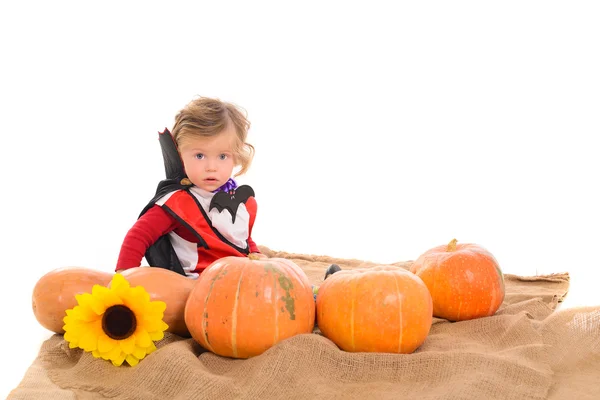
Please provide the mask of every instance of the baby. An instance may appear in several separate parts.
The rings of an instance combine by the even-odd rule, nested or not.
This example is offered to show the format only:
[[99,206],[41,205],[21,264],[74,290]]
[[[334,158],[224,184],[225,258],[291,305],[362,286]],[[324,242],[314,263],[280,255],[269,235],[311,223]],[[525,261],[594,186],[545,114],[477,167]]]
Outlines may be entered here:
[[[130,268],[139,267],[144,255],[151,266],[169,269],[191,278],[197,278],[206,267],[219,258],[230,256],[264,258],[251,236],[257,210],[254,192],[250,186],[244,185],[239,187],[233,178],[246,173],[254,156],[254,147],[246,141],[250,123],[240,109],[232,104],[209,98],[199,98],[190,102],[177,114],[172,133],[165,129],[159,136],[165,164],[167,179],[160,182],[154,197],[143,210],[133,227],[126,234],[120,252],[115,272]],[[239,166],[240,170],[233,176],[233,169]]]

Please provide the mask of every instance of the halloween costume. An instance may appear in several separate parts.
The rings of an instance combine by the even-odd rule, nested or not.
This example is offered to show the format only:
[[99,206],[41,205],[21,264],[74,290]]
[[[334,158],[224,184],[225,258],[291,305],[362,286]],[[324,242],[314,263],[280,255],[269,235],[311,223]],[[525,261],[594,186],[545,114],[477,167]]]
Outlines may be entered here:
[[259,251],[251,236],[257,208],[253,189],[246,185],[238,187],[235,181],[231,179],[215,192],[209,192],[192,185],[186,177],[182,162],[175,142],[170,132],[166,129],[159,136],[165,167],[166,179],[159,183],[155,195],[141,212],[136,223],[129,231],[124,239],[116,269],[125,269],[139,266],[144,255],[151,266],[165,268],[190,277],[197,277],[202,270],[219,258],[230,256],[245,256]]

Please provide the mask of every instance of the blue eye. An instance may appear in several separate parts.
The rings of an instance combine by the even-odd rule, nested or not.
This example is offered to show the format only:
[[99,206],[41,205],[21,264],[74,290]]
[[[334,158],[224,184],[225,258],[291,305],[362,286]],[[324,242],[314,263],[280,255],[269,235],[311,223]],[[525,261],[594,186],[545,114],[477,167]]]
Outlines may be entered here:
[[223,160],[227,159],[227,155],[225,154],[221,154],[219,157],[220,160]]
[[196,158],[200,160],[204,158],[204,155],[201,153],[199,153],[195,155],[195,159]]

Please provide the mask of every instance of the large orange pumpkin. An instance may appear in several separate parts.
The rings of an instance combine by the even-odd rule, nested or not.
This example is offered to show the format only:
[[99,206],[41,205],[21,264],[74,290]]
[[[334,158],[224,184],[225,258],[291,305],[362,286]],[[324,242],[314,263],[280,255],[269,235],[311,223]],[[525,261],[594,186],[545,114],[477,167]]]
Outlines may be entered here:
[[391,266],[375,266],[367,269],[343,270],[331,275],[320,287],[316,299],[318,325],[321,332],[343,350],[353,352],[413,353],[427,338],[432,324],[432,301],[428,290],[420,278],[403,268]]
[[466,243],[458,244],[455,238],[449,244],[435,247],[422,254],[411,266],[411,271],[420,277],[429,289],[433,300],[433,316],[454,321],[458,321],[490,316],[496,312],[504,300],[505,291],[503,274],[494,256],[484,248],[476,244]]
[[284,339],[303,333],[311,333],[314,327],[315,313],[315,305],[311,286],[305,273],[292,261],[278,258],[256,260],[240,257],[225,257],[214,262],[202,273],[190,294],[185,309],[185,322],[193,338],[204,348],[216,354],[234,358],[246,358],[258,355]]

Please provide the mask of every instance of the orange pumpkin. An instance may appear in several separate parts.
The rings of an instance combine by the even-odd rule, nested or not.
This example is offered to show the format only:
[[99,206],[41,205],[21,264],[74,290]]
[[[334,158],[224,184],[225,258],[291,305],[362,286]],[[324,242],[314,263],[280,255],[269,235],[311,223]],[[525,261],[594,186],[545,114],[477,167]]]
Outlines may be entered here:
[[38,322],[45,328],[53,332],[61,334],[64,332],[63,328],[64,324],[63,320],[66,310],[74,307],[78,304],[75,295],[90,292],[95,284],[106,285],[112,280],[113,273],[94,270],[82,267],[65,267],[50,271],[44,275],[39,279],[34,287],[32,295],[32,306],[33,312]]
[[482,247],[476,244],[465,243],[457,244],[457,240],[453,239],[448,245],[439,246],[431,249],[422,254],[411,266],[411,271],[420,277],[429,289],[433,300],[433,316],[454,321],[460,321],[494,315],[502,303],[505,295],[504,278],[498,263],[492,254]]
[[186,337],[190,337],[190,334],[185,324],[184,315],[185,304],[190,293],[196,282],[196,279],[191,279],[172,271],[163,268],[153,267],[141,267],[139,268],[131,268],[121,272],[132,287],[141,286],[149,293],[151,301],[159,300],[165,302],[167,306],[164,312],[163,320],[169,327],[167,331]]
[[424,342],[429,333],[432,323],[432,300],[427,288],[419,277],[402,268],[391,266],[377,266],[365,269],[343,270],[332,275],[320,286],[316,301],[318,326],[322,333],[344,351],[356,352],[412,353]]
[[[62,334],[64,324],[63,319],[67,310],[77,306],[76,294],[91,293],[93,286],[97,284],[104,286],[108,286],[114,274],[82,267],[66,267],[51,271],[40,278],[34,288],[32,296],[32,306],[35,317],[42,326],[53,332]],[[183,336],[190,336],[184,322],[183,313],[188,294],[196,281],[173,272],[160,268],[140,267],[122,271],[122,275],[127,279],[131,286],[142,286],[149,293],[151,300],[160,300],[166,303],[167,307],[164,313],[163,321],[169,326],[168,331]]]
[[185,322],[193,338],[204,348],[218,355],[235,358],[246,358],[258,355],[284,339],[303,333],[311,333],[314,327],[315,313],[315,305],[311,286],[305,273],[290,260],[276,258],[257,260],[240,257],[226,257],[216,261],[204,270],[190,294],[185,309]]

